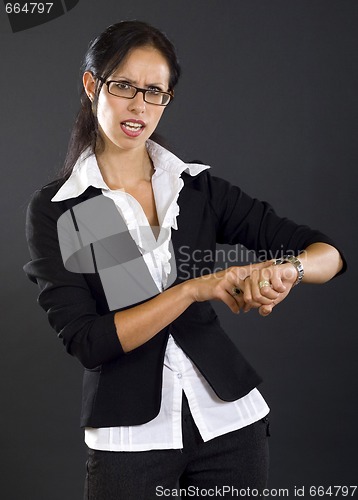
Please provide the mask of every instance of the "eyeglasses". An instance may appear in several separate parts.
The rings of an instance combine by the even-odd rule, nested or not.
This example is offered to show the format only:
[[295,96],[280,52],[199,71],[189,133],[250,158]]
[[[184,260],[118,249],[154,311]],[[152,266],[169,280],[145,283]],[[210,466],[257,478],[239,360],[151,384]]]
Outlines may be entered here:
[[151,104],[161,106],[167,106],[174,97],[172,93],[160,91],[156,88],[150,89],[145,89],[134,86],[125,82],[111,80],[106,82],[102,77],[98,77],[107,87],[109,93],[114,96],[129,99],[133,99],[137,94],[139,92],[143,94],[143,98],[145,102]]

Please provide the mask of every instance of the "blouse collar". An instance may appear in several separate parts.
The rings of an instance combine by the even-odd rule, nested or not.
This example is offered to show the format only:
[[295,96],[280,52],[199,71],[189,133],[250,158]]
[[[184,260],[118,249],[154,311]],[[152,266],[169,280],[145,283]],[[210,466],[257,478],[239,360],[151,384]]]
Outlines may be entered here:
[[[102,175],[97,162],[95,154],[88,148],[79,158],[76,163],[70,176],[57,192],[51,201],[56,202],[78,197],[90,186],[101,189],[106,191],[110,189],[103,179]],[[176,184],[175,180],[178,180],[183,172],[185,172],[192,176],[197,175],[204,170],[210,168],[206,165],[194,163],[189,164],[185,163],[172,153],[152,140],[148,140],[146,144],[149,155],[153,163],[156,174],[168,175],[171,183]]]

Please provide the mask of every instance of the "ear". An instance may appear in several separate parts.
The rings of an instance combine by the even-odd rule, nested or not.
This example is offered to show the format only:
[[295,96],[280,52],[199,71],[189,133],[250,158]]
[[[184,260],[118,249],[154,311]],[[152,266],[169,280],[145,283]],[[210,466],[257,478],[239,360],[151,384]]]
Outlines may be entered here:
[[84,88],[87,95],[89,99],[93,102],[95,91],[96,81],[91,72],[87,71],[83,74],[83,75],[82,79]]

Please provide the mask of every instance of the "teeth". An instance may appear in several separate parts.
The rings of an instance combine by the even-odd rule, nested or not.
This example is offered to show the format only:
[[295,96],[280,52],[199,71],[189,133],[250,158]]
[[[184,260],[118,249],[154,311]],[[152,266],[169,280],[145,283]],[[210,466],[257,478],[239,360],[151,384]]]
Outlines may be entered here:
[[123,125],[128,129],[132,131],[137,131],[143,127],[144,126],[138,123],[130,122],[124,122]]

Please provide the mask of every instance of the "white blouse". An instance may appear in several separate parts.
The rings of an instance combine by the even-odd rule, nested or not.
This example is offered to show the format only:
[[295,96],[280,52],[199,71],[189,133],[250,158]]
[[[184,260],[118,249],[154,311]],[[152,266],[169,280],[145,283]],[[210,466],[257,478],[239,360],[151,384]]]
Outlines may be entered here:
[[[183,447],[181,424],[182,393],[185,392],[193,418],[204,441],[246,426],[266,416],[270,409],[257,388],[235,402],[226,402],[219,399],[195,365],[176,343],[170,334],[166,349],[163,368],[162,400],[159,414],[152,420],[142,425],[85,429],[85,442],[92,449],[112,451],[145,451],[153,449],[179,449]],[[78,196],[90,186],[102,189],[103,195],[112,199],[125,222],[131,235],[144,257],[148,269],[160,292],[165,289],[166,279],[170,271],[170,255],[169,246],[172,229],[177,230],[177,217],[179,213],[178,196],[184,184],[180,174],[184,171],[193,176],[210,167],[199,164],[186,164],[170,152],[152,141],[147,140],[147,148],[155,169],[152,179],[152,185],[160,227],[159,239],[160,245],[155,245],[153,232],[141,206],[135,198],[123,190],[111,190],[104,182],[94,154],[83,154],[77,162],[70,177],[52,199],[53,203]]]

